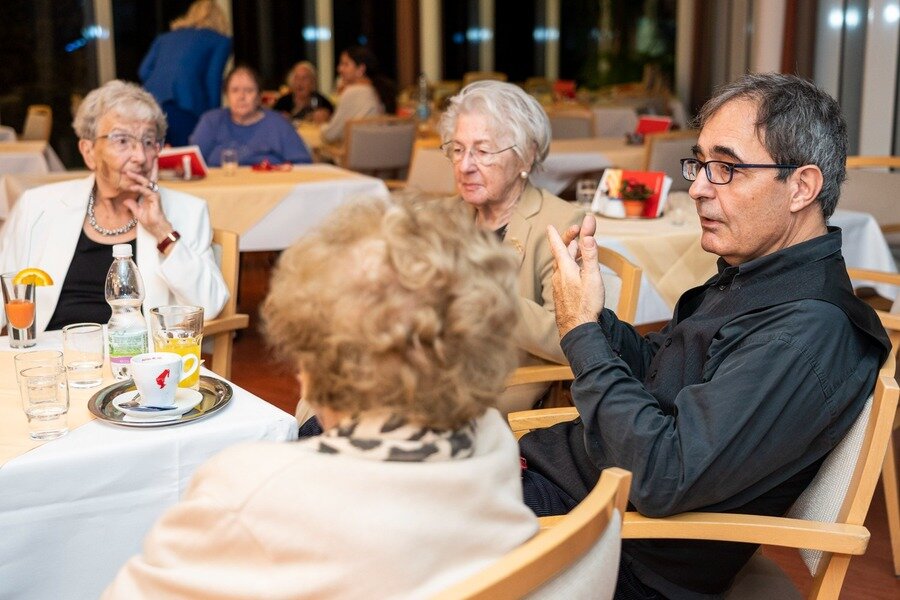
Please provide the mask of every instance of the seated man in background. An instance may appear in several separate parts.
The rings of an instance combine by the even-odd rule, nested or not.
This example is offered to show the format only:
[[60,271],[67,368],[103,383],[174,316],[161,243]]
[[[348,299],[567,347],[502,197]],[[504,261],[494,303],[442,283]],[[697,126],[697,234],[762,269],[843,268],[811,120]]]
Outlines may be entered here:
[[[699,117],[701,132],[692,157],[681,161],[701,220],[703,249],[720,256],[717,276],[682,295],[666,328],[643,338],[603,306],[604,290],[597,267],[593,216],[561,237],[552,227],[548,232],[556,263],[553,285],[561,344],[576,376],[571,393],[581,418],[524,436],[519,444],[528,466],[524,480],[526,502],[539,514],[567,512],[589,492],[604,467],[617,466],[634,472],[629,500],[645,516],[663,516],[693,510],[781,516],[814,477],[821,463],[853,423],[873,389],[877,372],[890,347],[876,314],[853,294],[841,253],[841,230],[827,226],[845,177],[846,127],[837,102],[812,84],[790,75],[751,73],[726,86],[704,106]],[[723,593],[757,547],[749,544],[669,540],[625,540],[616,598],[705,598]]]
[[268,340],[298,369],[304,398],[315,408],[325,431],[322,435],[292,444],[258,443],[228,449],[199,469],[183,501],[166,513],[148,536],[141,555],[128,561],[104,598],[389,598],[425,598],[474,573],[535,535],[537,520],[522,502],[520,463],[514,437],[493,405],[517,359],[512,334],[518,320],[515,256],[490,233],[478,229],[470,214],[454,201],[421,199],[392,202],[373,199],[346,205],[333,212],[325,223],[282,255],[262,311]]

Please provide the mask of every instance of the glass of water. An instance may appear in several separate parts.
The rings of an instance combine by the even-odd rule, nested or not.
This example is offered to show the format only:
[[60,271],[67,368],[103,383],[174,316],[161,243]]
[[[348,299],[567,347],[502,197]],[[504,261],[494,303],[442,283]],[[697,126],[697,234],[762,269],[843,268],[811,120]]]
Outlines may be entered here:
[[64,364],[66,369],[69,385],[74,388],[90,388],[100,385],[102,381],[102,369],[104,361],[104,334],[102,325],[94,323],[78,323],[63,327]]
[[221,154],[221,164],[225,175],[231,176],[236,174],[238,166],[238,154],[236,149],[229,148],[223,150]]
[[58,438],[68,433],[67,415],[69,404],[68,390],[65,371],[57,366],[47,366],[28,367],[20,372],[23,407],[29,424],[29,434],[32,439],[44,441]]

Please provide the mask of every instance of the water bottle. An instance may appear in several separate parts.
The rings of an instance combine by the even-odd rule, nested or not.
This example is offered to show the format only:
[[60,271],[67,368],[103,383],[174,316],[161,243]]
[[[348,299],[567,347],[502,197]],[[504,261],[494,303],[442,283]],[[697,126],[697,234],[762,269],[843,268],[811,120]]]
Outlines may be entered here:
[[425,73],[423,72],[418,75],[418,93],[416,113],[417,119],[421,122],[427,121],[430,115],[430,111],[428,89],[428,82]]
[[119,380],[130,378],[130,360],[132,356],[146,352],[148,347],[148,338],[146,322],[141,312],[141,306],[144,296],[144,289],[141,276],[132,257],[132,248],[130,244],[117,244],[112,247],[114,260],[108,272],[105,285],[105,297],[113,312],[107,326],[110,362],[113,376]]

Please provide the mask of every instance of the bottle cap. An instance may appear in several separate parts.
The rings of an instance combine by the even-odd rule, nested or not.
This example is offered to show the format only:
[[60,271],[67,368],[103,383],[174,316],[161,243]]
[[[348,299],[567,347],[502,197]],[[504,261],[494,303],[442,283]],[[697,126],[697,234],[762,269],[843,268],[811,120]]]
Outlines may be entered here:
[[113,258],[129,257],[133,256],[132,248],[130,244],[115,244],[113,247]]

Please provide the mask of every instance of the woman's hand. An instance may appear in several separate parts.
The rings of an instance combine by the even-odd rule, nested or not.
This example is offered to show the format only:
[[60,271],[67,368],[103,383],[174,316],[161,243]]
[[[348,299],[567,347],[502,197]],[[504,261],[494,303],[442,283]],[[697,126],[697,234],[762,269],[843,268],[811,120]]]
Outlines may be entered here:
[[166,238],[174,229],[163,212],[157,179],[158,179],[158,164],[155,160],[150,174],[146,176],[139,172],[125,171],[126,176],[130,178],[132,182],[127,189],[139,195],[139,200],[131,199],[123,200],[124,205],[128,208],[143,228],[152,234],[159,243]]

